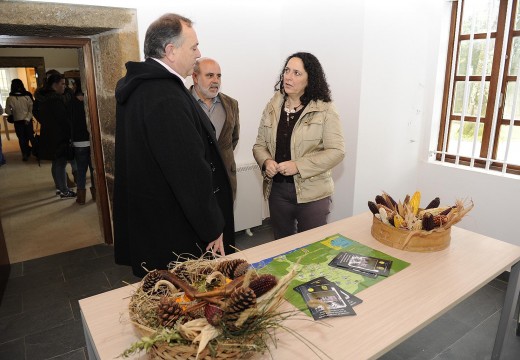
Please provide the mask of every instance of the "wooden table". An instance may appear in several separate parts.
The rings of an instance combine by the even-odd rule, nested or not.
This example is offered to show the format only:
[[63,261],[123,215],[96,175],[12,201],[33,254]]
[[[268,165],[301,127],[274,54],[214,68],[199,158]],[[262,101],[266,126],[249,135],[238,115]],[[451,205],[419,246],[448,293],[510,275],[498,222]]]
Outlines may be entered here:
[[[401,251],[384,245],[372,238],[370,231],[372,217],[369,212],[345,219],[299,234],[255,247],[233,255],[247,260],[252,263],[319,240],[337,233],[410,263],[410,266],[385,280],[358,293],[363,302],[355,308],[357,316],[325,319],[326,326],[308,321],[296,320],[287,320],[285,324],[323,350],[333,359],[373,359],[379,357],[436,319],[505,271],[511,270],[509,283],[492,357],[498,360],[507,331],[514,331],[513,317],[518,299],[520,264],[520,247],[462,229],[453,226],[451,245],[443,251],[431,253],[417,253]],[[81,300],[80,305],[90,359],[114,359],[139,338],[128,321],[127,306],[133,287],[129,286]],[[277,348],[272,347],[272,359],[319,359],[310,350],[287,332],[278,332]],[[265,354],[257,359],[271,359],[271,355]],[[132,359],[146,359],[143,354]]]

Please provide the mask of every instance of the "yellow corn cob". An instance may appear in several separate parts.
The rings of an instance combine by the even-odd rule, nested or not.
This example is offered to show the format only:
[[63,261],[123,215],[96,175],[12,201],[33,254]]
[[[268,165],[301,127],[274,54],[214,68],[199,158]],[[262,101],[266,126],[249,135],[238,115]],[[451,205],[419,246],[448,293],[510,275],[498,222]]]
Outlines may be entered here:
[[404,221],[404,220],[400,215],[396,214],[395,216],[394,214],[394,224],[395,228],[399,229]]
[[418,191],[416,191],[411,198],[409,203],[412,209],[414,215],[417,215],[418,210],[420,205],[421,195],[422,194]]

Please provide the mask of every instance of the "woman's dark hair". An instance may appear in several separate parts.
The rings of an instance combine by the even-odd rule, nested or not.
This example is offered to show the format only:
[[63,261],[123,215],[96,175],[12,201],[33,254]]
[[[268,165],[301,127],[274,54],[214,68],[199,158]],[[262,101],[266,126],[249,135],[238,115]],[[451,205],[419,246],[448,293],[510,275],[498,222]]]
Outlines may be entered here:
[[64,79],[64,76],[62,74],[58,73],[54,74],[49,75],[44,86],[45,89],[47,90],[51,90],[53,84],[58,83],[63,79]]
[[297,53],[290,55],[286,60],[283,67],[278,81],[275,85],[275,91],[281,91],[279,92],[285,95],[283,83],[283,77],[287,64],[291,58],[298,58],[302,60],[304,68],[308,75],[308,84],[304,91],[304,93],[300,98],[301,104],[307,104],[312,100],[316,101],[321,100],[325,102],[330,102],[331,100],[330,90],[322,67],[318,59],[312,54],[304,52],[297,52]]
[[11,90],[10,95],[15,94],[24,94],[27,92],[22,81],[21,80],[16,78],[11,81]]

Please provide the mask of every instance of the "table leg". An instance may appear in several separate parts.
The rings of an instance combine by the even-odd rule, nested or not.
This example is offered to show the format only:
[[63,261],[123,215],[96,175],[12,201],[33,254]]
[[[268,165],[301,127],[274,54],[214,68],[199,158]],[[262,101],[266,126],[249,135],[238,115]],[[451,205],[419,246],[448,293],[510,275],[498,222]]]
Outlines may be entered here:
[[[502,309],[501,315],[493,349],[491,359],[496,360],[500,359],[501,353],[506,337],[508,331],[513,331],[513,324],[516,307],[518,302],[520,286],[520,262],[512,266],[509,278],[504,305]],[[517,326],[515,321],[515,327]]]
[[98,360],[100,356],[97,356],[97,353],[94,346],[93,340],[82,312],[80,312],[81,314],[82,323],[84,331],[84,333],[86,344],[88,354],[88,358],[91,360]]

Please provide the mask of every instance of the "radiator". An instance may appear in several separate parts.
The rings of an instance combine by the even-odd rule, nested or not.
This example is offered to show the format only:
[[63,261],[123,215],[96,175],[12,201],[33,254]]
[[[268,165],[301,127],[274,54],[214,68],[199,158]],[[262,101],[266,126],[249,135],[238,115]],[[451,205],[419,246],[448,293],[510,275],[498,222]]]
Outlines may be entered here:
[[234,206],[234,211],[235,231],[247,230],[251,228],[262,224],[264,203],[262,192],[262,178],[260,169],[256,163],[237,165],[237,187],[236,198]]

